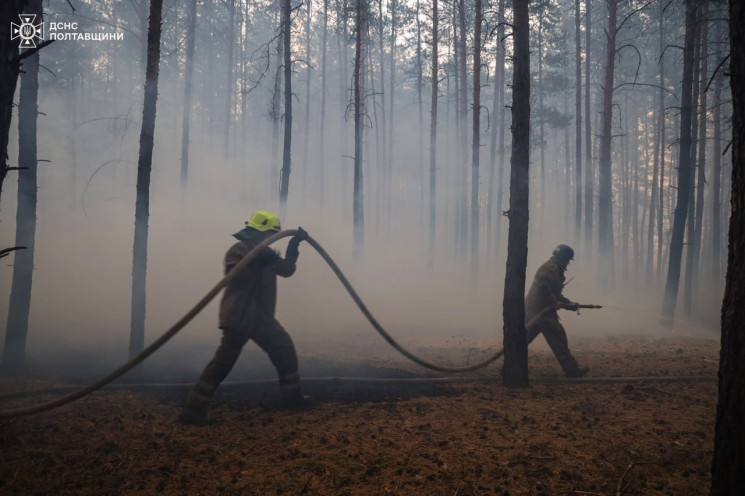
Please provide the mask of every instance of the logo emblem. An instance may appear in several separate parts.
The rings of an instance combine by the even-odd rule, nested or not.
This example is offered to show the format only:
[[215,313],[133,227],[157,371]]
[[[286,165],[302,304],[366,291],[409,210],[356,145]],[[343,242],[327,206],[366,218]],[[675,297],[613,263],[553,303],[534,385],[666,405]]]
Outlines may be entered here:
[[19,17],[21,21],[21,24],[11,23],[11,40],[15,40],[17,38],[21,38],[20,47],[23,48],[35,48],[37,38],[40,42],[43,38],[43,22],[35,23],[36,14],[20,14]]

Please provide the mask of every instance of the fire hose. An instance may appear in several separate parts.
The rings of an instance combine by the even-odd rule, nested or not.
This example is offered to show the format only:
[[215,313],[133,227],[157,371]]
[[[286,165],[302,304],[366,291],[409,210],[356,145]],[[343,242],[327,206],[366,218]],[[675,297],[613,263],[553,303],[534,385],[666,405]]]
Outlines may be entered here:
[[[141,363],[173,337],[207,306],[232,279],[244,268],[256,258],[261,251],[281,239],[299,234],[297,230],[285,230],[266,238],[248,253],[193,307],[169,329],[140,353],[118,368],[89,385],[56,399],[33,406],[0,411],[0,419],[4,419],[35,414],[50,410],[72,402],[94,392],[112,382]],[[500,349],[485,359],[475,364],[463,366],[443,366],[421,359],[398,343],[383,327],[369,310],[341,270],[324,248],[309,235],[305,241],[312,246],[329,266],[362,312],[378,333],[397,351],[412,361],[426,368],[443,373],[456,373],[469,372],[485,367],[503,356],[504,350]],[[528,327],[549,311],[555,308],[552,304],[542,310],[525,325]],[[601,308],[596,305],[580,305],[580,308]]]

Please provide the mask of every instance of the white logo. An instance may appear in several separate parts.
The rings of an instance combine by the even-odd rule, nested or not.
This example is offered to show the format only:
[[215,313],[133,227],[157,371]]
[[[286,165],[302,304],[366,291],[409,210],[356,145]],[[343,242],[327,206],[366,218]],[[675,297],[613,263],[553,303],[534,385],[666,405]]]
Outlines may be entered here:
[[11,22],[11,40],[14,40],[20,37],[21,40],[20,45],[21,48],[35,48],[37,38],[39,41],[43,40],[43,22],[35,23],[36,14],[20,14],[19,17],[21,21],[21,25]]

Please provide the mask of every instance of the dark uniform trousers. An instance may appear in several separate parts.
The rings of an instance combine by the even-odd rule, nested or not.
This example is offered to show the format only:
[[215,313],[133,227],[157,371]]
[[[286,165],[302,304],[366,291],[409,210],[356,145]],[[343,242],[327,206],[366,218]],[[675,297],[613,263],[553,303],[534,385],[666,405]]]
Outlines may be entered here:
[[574,373],[579,369],[578,363],[569,350],[567,336],[565,330],[559,321],[558,315],[554,312],[540,317],[527,328],[527,341],[529,345],[538,335],[542,333],[561,366],[566,375]]
[[283,400],[293,398],[299,395],[300,391],[297,354],[291,338],[277,320],[247,328],[224,329],[221,343],[212,359],[206,366],[187,399],[186,409],[200,413],[205,412],[213,395],[221,383],[227,376],[238,359],[244,345],[251,339],[255,341],[260,348],[266,352],[278,372],[280,389],[280,395]]

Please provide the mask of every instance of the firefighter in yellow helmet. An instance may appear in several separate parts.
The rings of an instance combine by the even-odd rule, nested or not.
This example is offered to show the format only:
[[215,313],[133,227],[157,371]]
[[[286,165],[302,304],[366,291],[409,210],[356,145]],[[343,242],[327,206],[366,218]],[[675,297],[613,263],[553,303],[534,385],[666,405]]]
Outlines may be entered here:
[[[223,332],[221,343],[212,359],[205,368],[190,394],[179,418],[181,422],[200,426],[215,423],[205,415],[210,399],[236,363],[242,348],[250,339],[267,353],[278,373],[280,389],[280,402],[283,407],[298,407],[308,403],[308,398],[301,395],[296,352],[291,338],[275,318],[276,295],[277,287],[276,276],[289,277],[295,272],[299,243],[307,238],[307,234],[302,228],[298,228],[299,233],[289,241],[284,259],[272,248],[266,248],[227,285],[221,300],[219,314],[219,327]],[[245,228],[233,235],[238,241],[227,251],[224,262],[226,274],[248,253],[267,237],[281,230],[280,221],[276,215],[268,211],[258,211],[253,213]]]

